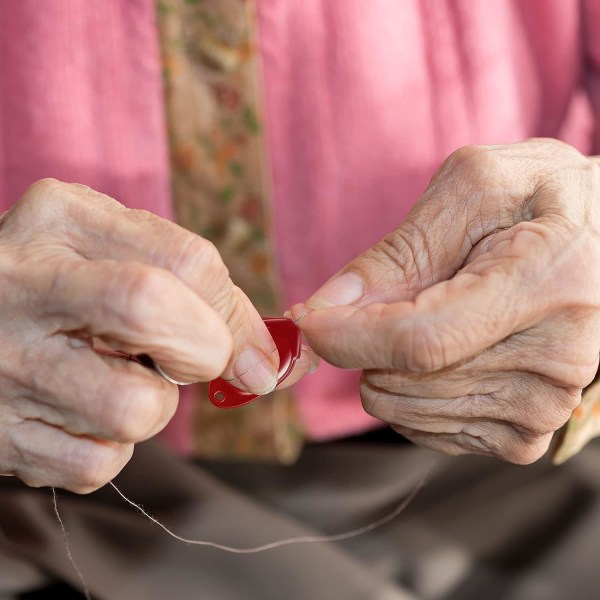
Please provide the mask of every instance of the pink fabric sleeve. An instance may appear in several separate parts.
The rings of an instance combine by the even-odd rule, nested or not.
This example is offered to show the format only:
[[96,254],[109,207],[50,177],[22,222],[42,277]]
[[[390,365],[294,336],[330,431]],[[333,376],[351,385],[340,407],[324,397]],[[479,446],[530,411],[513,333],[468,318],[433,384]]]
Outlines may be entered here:
[[[168,163],[162,95],[160,62],[153,0],[103,0],[98,2],[85,0],[0,0],[0,155],[0,211],[10,207],[31,183],[40,178],[49,177],[86,184],[115,198],[129,207],[146,209],[166,218],[171,218]],[[191,446],[188,423],[193,391],[182,387],[179,410],[165,434],[176,449],[185,450]]]
[[82,0],[0,0],[0,22],[3,28],[0,40],[0,206],[5,208],[15,202],[29,184],[44,176],[83,183],[115,197],[128,206],[145,208],[165,217],[171,216],[159,58],[152,0],[104,0],[97,2]]
[[596,154],[600,154],[600,2],[593,0],[583,0],[583,34],[585,57],[585,80],[591,104],[594,120],[594,124],[592,134],[592,153]]

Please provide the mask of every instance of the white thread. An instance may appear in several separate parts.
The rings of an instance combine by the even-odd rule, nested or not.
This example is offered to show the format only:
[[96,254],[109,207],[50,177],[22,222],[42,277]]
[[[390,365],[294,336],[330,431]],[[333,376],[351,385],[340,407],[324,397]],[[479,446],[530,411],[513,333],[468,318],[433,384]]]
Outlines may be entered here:
[[[131,500],[112,482],[108,482],[122,499],[134,508],[153,523],[162,529],[171,537],[181,542],[191,545],[205,546],[235,554],[253,554],[267,551],[289,545],[301,544],[338,542],[363,535],[388,523],[401,514],[412,501],[425,484],[430,468],[428,468],[422,478],[409,495],[390,513],[362,527],[338,534],[330,535],[299,536],[280,540],[253,547],[243,548],[231,546],[205,540],[196,540],[185,538],[176,534],[148,513],[142,507]],[[68,540],[68,535],[58,509],[57,494],[54,487],[52,488],[54,512],[62,532],[66,553],[71,564],[81,582],[84,595],[87,600],[93,600],[86,582],[81,571],[77,565],[72,554]]]
[[66,529],[59,512],[57,500],[57,494],[55,488],[52,487],[53,504],[54,512],[60,526],[63,538],[67,556],[82,585],[84,595],[87,600],[92,600],[89,589],[81,571],[76,563],[72,554],[68,540],[68,535]]
[[262,545],[246,548],[235,547],[204,540],[195,540],[182,537],[173,532],[137,504],[124,495],[113,482],[109,482],[116,492],[129,504],[153,523],[161,528],[170,536],[186,544],[210,547],[227,552],[237,554],[252,554],[266,551],[292,544],[322,543],[342,541],[362,535],[386,524],[398,516],[410,503],[424,485],[429,471],[428,469],[422,479],[414,489],[394,510],[383,517],[362,527],[338,534],[330,535],[299,536],[268,543]]
[[296,325],[308,315],[312,311],[308,310],[299,316],[294,322]]

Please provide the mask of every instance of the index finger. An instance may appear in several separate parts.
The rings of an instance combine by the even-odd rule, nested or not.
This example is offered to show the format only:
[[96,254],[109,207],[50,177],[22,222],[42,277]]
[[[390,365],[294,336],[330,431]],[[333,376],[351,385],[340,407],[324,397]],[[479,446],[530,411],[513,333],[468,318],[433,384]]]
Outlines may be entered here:
[[[229,327],[233,341],[233,351],[223,373],[225,378],[236,378],[240,385],[251,392],[266,393],[276,385],[278,361],[277,353],[273,353],[274,344],[260,316],[247,297],[231,280],[228,272],[213,244],[175,224],[144,211],[127,209],[114,200],[85,186],[47,180],[34,185],[25,195],[23,213],[32,213],[44,222],[44,233],[55,231],[61,236],[66,236],[74,250],[82,257],[90,261],[106,260],[123,261],[156,267],[168,271],[187,287]],[[176,316],[181,320],[187,319],[188,328],[203,328],[203,321],[194,321],[194,315],[190,313]],[[161,363],[164,369],[179,380],[183,369],[170,370]],[[152,356],[159,364],[162,359],[157,356]],[[142,352],[151,353],[151,348],[145,348]]]
[[[593,282],[578,281],[575,286],[556,284],[573,278],[572,262],[565,259],[565,253],[580,251],[565,239],[563,243],[549,245],[549,229],[540,223],[529,222],[515,228],[490,251],[479,256],[452,278],[434,285],[418,294],[414,299],[390,304],[372,303],[365,306],[339,306],[313,311],[304,318],[300,325],[312,348],[321,356],[340,367],[365,369],[392,368],[420,372],[436,371],[473,356],[514,333],[528,328],[549,311],[572,301],[573,288],[580,294],[584,285],[593,286]],[[294,316],[305,308],[300,305],[291,310]],[[561,237],[555,230],[553,238]]]

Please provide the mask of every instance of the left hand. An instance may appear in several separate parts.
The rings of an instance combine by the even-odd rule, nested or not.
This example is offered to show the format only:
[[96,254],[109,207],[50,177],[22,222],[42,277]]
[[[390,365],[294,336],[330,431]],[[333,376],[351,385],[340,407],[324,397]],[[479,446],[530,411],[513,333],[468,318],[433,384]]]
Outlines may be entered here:
[[597,161],[556,140],[532,140],[512,145],[462,148],[446,159],[427,190],[402,224],[391,234],[349,264],[305,303],[292,308],[294,319],[307,310],[313,310],[300,324],[312,348],[329,362],[342,367],[364,369],[360,392],[366,412],[386,421],[412,441],[450,454],[479,453],[522,464],[533,462],[545,453],[554,432],[566,422],[581,399],[581,391],[596,374],[600,349],[600,168]]

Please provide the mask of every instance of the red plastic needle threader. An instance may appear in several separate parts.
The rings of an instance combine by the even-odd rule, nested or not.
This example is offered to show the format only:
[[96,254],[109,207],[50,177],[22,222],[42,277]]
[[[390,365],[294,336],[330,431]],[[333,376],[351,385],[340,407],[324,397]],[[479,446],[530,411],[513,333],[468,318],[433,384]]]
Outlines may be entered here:
[[[292,371],[295,363],[301,353],[301,331],[293,320],[283,317],[264,318],[265,324],[274,340],[279,356],[278,384],[282,382]],[[218,378],[209,383],[209,399],[214,406],[221,408],[232,408],[244,405],[256,399],[259,395],[241,390],[222,378]]]

